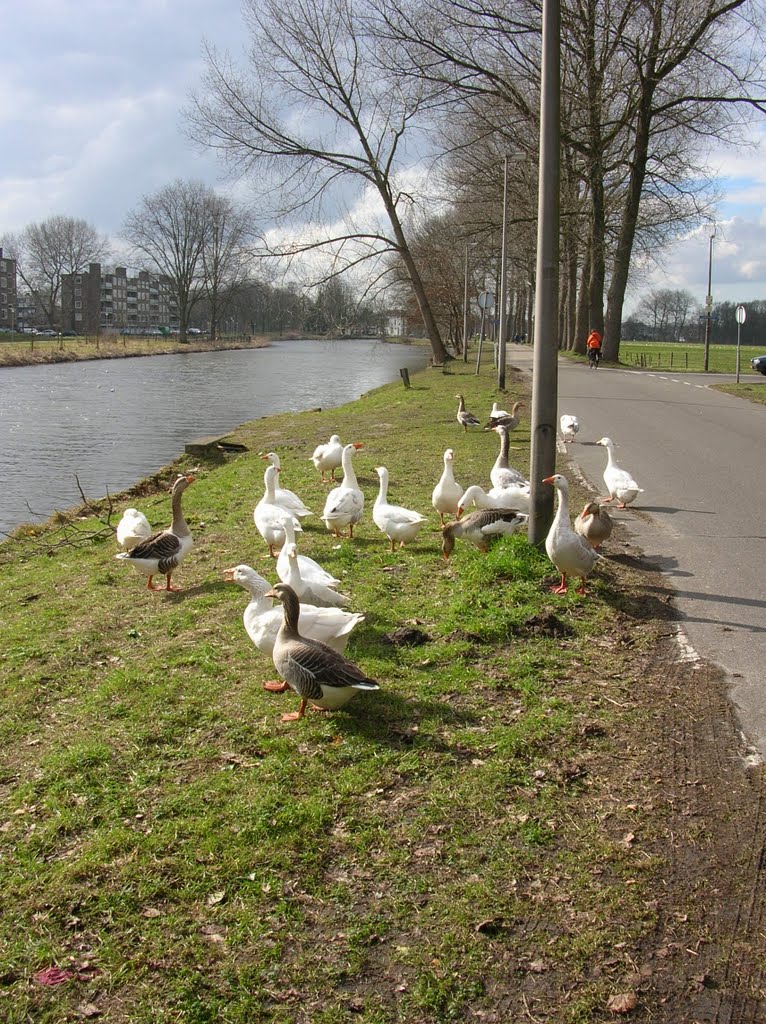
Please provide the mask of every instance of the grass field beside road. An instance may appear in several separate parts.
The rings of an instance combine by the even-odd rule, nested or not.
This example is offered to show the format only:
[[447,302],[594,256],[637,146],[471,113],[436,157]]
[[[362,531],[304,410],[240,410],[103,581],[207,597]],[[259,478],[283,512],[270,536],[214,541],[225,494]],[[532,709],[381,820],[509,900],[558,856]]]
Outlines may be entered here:
[[[670,369],[680,372],[703,372],[704,364],[704,344],[690,344],[623,341],[620,344],[620,361],[625,364],[643,367],[649,369]],[[736,345],[711,345],[709,349],[708,372],[715,373],[736,373]],[[742,374],[757,376],[750,366],[750,360],[754,357],[766,354],[766,348],[742,345],[740,349],[740,369]]]

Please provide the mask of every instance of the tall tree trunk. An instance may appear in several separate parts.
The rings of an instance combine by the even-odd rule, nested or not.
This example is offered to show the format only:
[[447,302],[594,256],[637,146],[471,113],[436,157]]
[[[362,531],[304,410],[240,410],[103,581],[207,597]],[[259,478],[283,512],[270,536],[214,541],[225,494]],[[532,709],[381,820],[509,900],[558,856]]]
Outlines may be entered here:
[[586,343],[588,332],[589,289],[590,273],[590,264],[591,250],[588,242],[583,253],[577,302],[574,351],[579,354],[586,355]]
[[653,92],[647,90],[643,98],[636,124],[634,151],[615,253],[613,270],[608,294],[606,327],[603,351],[604,358],[610,361],[618,361],[619,355],[623,309],[643,186],[645,179],[650,133],[651,111]]
[[386,183],[381,181],[378,185],[378,190],[385,203],[388,216],[393,229],[400,256],[406,268],[432,351],[432,362],[437,365],[441,365],[452,358],[445,348],[419,272],[415,261],[411,253],[394,203]]

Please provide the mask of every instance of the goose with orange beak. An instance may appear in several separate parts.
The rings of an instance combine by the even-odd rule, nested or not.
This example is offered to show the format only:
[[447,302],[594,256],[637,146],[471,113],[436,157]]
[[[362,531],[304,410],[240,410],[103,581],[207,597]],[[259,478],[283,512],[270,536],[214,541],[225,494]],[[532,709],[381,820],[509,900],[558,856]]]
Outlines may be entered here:
[[561,575],[560,585],[550,588],[554,593],[563,594],[567,592],[567,578],[573,576],[580,578],[581,584],[575,591],[580,594],[586,594],[585,579],[601,557],[587,541],[572,529],[569,511],[569,487],[567,479],[561,473],[544,478],[542,482],[554,486],[558,494],[558,504],[556,514],[546,537],[545,546],[548,556]]

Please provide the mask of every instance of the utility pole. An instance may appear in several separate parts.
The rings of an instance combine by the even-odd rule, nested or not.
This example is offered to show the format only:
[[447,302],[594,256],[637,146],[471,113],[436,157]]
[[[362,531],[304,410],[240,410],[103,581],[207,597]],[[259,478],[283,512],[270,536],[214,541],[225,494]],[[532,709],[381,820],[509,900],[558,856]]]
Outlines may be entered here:
[[543,0],[542,17],[541,121],[540,132],[537,251],[537,269],[536,276],[530,483],[531,487],[529,539],[533,545],[544,541],[553,518],[554,488],[542,483],[543,478],[555,473],[557,426],[559,239],[560,136],[560,0]]
[[498,373],[497,384],[499,392],[505,391],[506,383],[507,307],[507,213],[508,191],[508,159],[507,154],[504,158],[504,174],[502,220],[501,257],[500,285],[499,290],[499,328],[498,351]]
[[463,337],[463,363],[467,362],[468,354],[468,332],[469,312],[468,308],[469,298],[469,246],[466,242],[465,251],[464,293]]
[[705,336],[704,345],[704,371],[707,372],[709,365],[709,350],[713,301],[712,292],[712,265],[713,243],[716,233],[716,226],[714,225],[709,241],[708,288],[707,286],[706,305]]

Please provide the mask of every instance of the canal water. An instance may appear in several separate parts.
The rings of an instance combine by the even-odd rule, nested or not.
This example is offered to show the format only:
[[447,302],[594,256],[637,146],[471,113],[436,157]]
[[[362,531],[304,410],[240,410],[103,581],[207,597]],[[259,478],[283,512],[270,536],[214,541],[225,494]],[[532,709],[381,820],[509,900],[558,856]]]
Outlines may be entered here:
[[399,369],[406,366],[412,373],[428,364],[430,348],[365,341],[311,341],[279,341],[266,348],[68,363],[0,369],[0,538],[22,523],[44,520],[54,511],[80,504],[77,478],[87,497],[96,498],[123,490],[182,454],[185,444],[200,437],[228,432],[239,424],[269,414],[341,405],[380,385],[399,379]]

